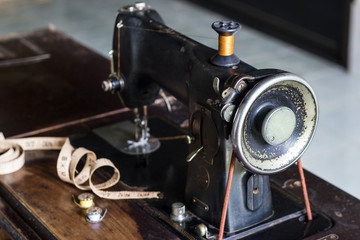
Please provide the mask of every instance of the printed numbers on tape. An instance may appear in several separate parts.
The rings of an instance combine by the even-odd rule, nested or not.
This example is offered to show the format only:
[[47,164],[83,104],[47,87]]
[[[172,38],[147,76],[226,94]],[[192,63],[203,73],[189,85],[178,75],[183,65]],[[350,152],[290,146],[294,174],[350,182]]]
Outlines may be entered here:
[[[82,190],[91,190],[97,195],[102,198],[117,200],[122,199],[135,199],[158,198],[160,197],[160,192],[146,191],[110,191],[104,190],[113,186],[119,182],[120,178],[120,172],[110,160],[105,158],[97,159],[95,153],[85,148],[80,147],[76,149],[70,144],[70,140],[68,138],[58,137],[34,137],[14,139],[5,139],[2,133],[0,131],[0,175],[12,173],[22,168],[25,162],[25,151],[32,150],[60,150],[60,151],[57,161],[57,174],[62,181],[73,184],[78,188]],[[103,183],[97,184],[93,184],[92,177],[95,171],[103,167],[110,167],[114,169],[112,177]],[[77,173],[76,168],[78,164],[83,157],[86,157],[86,161],[84,167]]]

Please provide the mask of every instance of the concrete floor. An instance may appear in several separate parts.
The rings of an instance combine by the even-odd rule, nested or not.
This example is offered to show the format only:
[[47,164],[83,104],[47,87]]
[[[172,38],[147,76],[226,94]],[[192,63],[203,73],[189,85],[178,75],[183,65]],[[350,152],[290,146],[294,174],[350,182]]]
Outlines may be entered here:
[[[357,175],[360,168],[360,124],[356,123],[360,116],[359,106],[360,98],[360,77],[356,77],[349,74],[341,67],[297,48],[256,31],[244,25],[242,29],[236,36],[235,52],[241,59],[257,68],[277,68],[286,70],[304,77],[315,90],[320,106],[320,120],[316,135],[311,145],[302,158],[304,167],[319,176],[356,197],[360,199],[360,189]],[[111,47],[112,33],[116,12],[121,6],[134,3],[134,1],[122,0],[89,0],[85,1],[77,0],[0,0],[0,35],[12,32],[24,31],[53,24],[59,29],[103,55],[107,55]],[[167,25],[213,48],[217,48],[217,34],[209,27],[213,21],[224,19],[221,15],[201,8],[186,1],[178,0],[150,0],[146,1],[160,13]]]

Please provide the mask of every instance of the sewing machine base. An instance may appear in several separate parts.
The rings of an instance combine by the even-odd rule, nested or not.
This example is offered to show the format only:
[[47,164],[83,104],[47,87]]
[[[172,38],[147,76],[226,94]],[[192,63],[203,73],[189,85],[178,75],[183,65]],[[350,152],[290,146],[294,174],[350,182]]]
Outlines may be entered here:
[[[74,146],[82,146],[91,149],[99,156],[111,159],[121,172],[122,181],[131,186],[164,192],[164,198],[160,200],[147,200],[145,204],[139,202],[142,208],[149,214],[171,228],[181,236],[188,239],[199,238],[194,231],[195,227],[203,222],[188,210],[188,217],[183,222],[174,222],[170,217],[172,202],[185,202],[184,192],[186,177],[186,166],[185,159],[187,155],[188,147],[184,140],[163,141],[157,151],[147,155],[129,155],[122,153],[119,149],[119,140],[133,137],[131,129],[134,124],[127,120],[98,128],[84,135],[77,135],[71,139]],[[306,236],[310,236],[323,230],[331,228],[332,224],[331,220],[321,212],[314,211],[314,221],[307,223],[303,204],[277,185],[271,184],[273,207],[273,213],[271,217],[260,223],[234,233],[228,233],[224,236],[229,239],[274,239],[300,239]],[[156,137],[175,136],[185,134],[182,130],[161,117],[152,117],[149,122],[152,135]],[[208,239],[214,238],[218,232],[218,226],[214,226],[204,223],[208,229]]]

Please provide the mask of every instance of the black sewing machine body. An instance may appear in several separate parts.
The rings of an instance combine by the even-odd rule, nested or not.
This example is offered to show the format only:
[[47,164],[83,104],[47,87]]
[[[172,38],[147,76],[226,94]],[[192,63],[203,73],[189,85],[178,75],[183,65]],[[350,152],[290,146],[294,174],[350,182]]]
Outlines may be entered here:
[[[165,26],[156,11],[144,5],[136,5],[121,9],[116,17],[111,58],[112,70],[108,82],[114,87],[111,91],[118,92],[124,105],[130,108],[138,109],[145,105],[150,105],[158,98],[160,90],[164,89],[188,107],[189,121],[187,132],[193,138],[188,147],[188,163],[184,158],[183,148],[173,147],[159,150],[164,158],[175,159],[176,174],[172,173],[174,178],[179,177],[187,182],[165,187],[170,192],[164,192],[163,204],[153,204],[157,207],[168,209],[173,201],[185,201],[185,205],[191,211],[183,221],[172,221],[171,225],[177,224],[192,234],[202,221],[212,230],[219,228],[227,181],[229,167],[233,152],[237,147],[234,143],[234,135],[241,134],[233,130],[237,116],[234,108],[227,112],[227,107],[231,105],[241,108],[245,99],[251,97],[250,91],[278,78],[292,78],[293,75],[277,69],[265,69],[259,70],[241,61],[233,66],[216,66],[210,61],[218,52],[201,44]],[[281,191],[270,187],[269,177],[266,171],[252,169],[251,164],[236,161],[224,231],[239,238],[239,232],[246,230],[245,236],[258,232],[263,233],[265,229],[283,222],[282,231],[292,225],[297,229],[302,229],[307,224],[302,207],[282,195]],[[269,111],[280,104],[296,110],[306,100],[300,99],[299,103],[286,103],[292,98],[279,96],[286,91],[281,90],[259,96],[260,102],[257,108],[253,107],[254,114],[246,118],[253,122],[245,127],[246,134],[257,141],[261,136],[261,123]],[[274,151],[280,154],[298,143],[292,139],[281,146],[271,146],[262,140],[254,144],[256,148],[265,148],[269,152]],[[321,228],[327,228],[330,223],[327,218],[318,214],[319,224],[309,232],[317,232]],[[296,117],[298,123],[293,131],[300,136],[305,124],[301,115]],[[285,219],[303,218],[300,227]],[[145,158],[157,156],[156,151]],[[287,210],[282,210],[282,204],[288,205]],[[317,121],[316,110],[312,122]],[[268,171],[269,174],[280,170],[277,169]],[[286,166],[292,163],[297,159],[291,159]],[[165,186],[175,181],[163,182]],[[237,87],[240,91],[230,91]],[[308,128],[316,128],[313,124]],[[175,155],[182,156],[178,160]],[[283,235],[275,235],[275,239]],[[303,93],[297,93],[299,98]],[[150,134],[153,128],[150,124]],[[280,166],[282,171],[285,166]],[[289,210],[293,205],[294,209]],[[278,87],[277,83],[273,86]]]
[[[124,28],[121,33],[121,72],[130,84],[126,84],[122,94],[125,104],[132,108],[152,104],[158,96],[160,85],[189,107],[191,130],[192,134],[195,138],[195,142],[190,145],[189,153],[204,145],[204,151],[188,164],[188,175],[186,191],[187,203],[195,203],[194,211],[200,216],[206,218],[215,225],[220,224],[221,211],[210,211],[210,209],[221,209],[224,198],[227,177],[226,170],[230,164],[231,152],[222,150],[231,147],[227,126],[221,118],[219,107],[215,104],[209,105],[207,100],[219,98],[213,88],[212,82],[214,78],[227,79],[235,74],[239,74],[256,69],[242,62],[237,69],[227,68],[215,66],[209,62],[210,58],[215,55],[216,51],[185,37],[164,26],[161,22],[159,15],[153,10],[131,14],[119,14],[115,23],[122,21],[125,26],[135,26],[135,28]],[[253,175],[248,172],[238,163],[235,171],[240,172],[235,177],[232,192],[235,200],[229,208],[229,219],[245,219],[234,223],[227,221],[229,225],[228,229],[232,231],[260,221],[265,215],[270,216],[272,212],[268,177],[257,175],[258,180],[262,186],[258,186],[264,199],[263,206],[255,211],[249,210],[247,206],[247,190],[248,179]],[[114,37],[114,55],[117,56],[118,37],[116,27]],[[114,66],[117,66],[117,57],[114,58]],[[257,201],[250,197],[249,201]]]

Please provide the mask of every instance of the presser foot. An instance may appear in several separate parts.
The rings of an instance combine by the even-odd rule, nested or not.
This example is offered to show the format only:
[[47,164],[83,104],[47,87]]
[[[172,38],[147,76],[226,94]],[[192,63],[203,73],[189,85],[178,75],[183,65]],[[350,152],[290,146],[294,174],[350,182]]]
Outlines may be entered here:
[[149,154],[159,149],[160,145],[161,145],[159,140],[153,140],[149,141],[149,138],[141,138],[137,141],[135,141],[129,140],[121,142],[119,147],[120,151],[126,154],[131,155],[142,155]]
[[134,136],[134,140],[130,140],[127,138],[120,140],[120,144],[119,148],[121,152],[131,155],[144,155],[149,154],[157,150],[161,145],[159,140],[155,139],[150,139],[150,130],[148,126],[148,115],[147,106],[143,106],[143,113],[142,117],[137,107],[133,110],[135,116],[134,121],[134,134],[131,136]]

